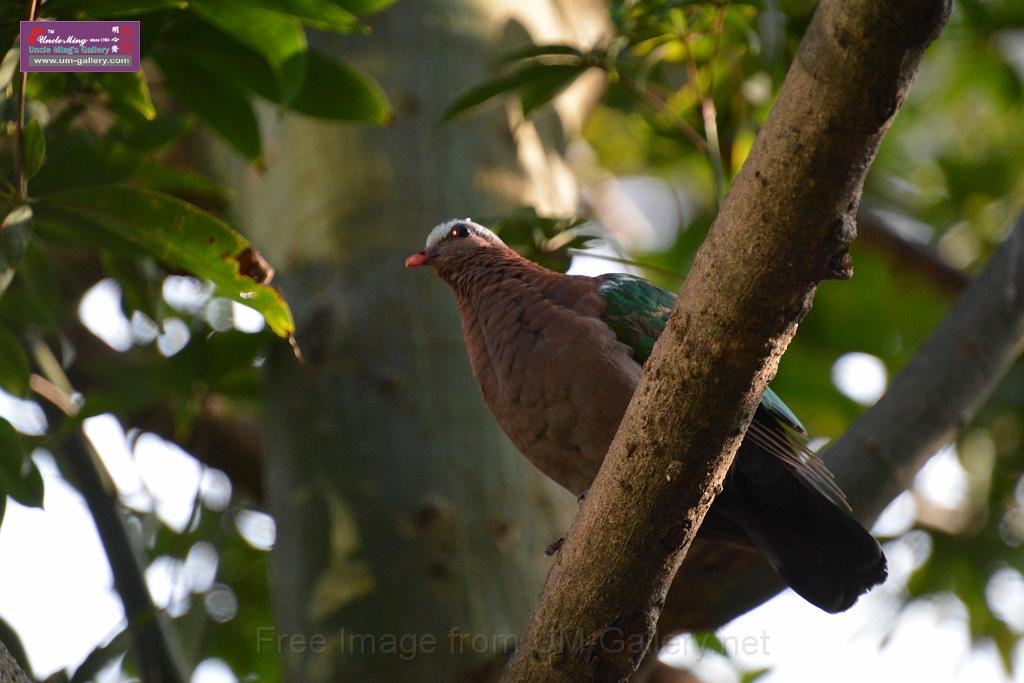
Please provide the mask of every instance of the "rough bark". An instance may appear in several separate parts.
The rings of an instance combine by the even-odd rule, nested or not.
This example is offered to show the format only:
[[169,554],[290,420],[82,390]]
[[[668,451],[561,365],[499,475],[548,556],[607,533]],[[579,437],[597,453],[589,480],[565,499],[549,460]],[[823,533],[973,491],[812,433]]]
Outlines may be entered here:
[[498,668],[527,622],[550,563],[542,549],[564,532],[577,508],[575,499],[528,466],[488,415],[470,371],[451,292],[434,278],[414,276],[403,269],[403,257],[419,249],[433,224],[454,216],[493,216],[525,204],[560,215],[575,211],[575,186],[559,155],[561,132],[577,124],[584,102],[568,91],[557,112],[511,128],[507,111],[493,111],[458,126],[435,127],[443,111],[460,90],[487,77],[485,65],[528,41],[590,43],[604,27],[606,7],[590,0],[436,1],[398,4],[371,22],[373,35],[343,39],[321,36],[319,45],[361,66],[382,84],[396,106],[396,122],[383,131],[263,111],[268,170],[261,175],[220,161],[222,171],[235,177],[237,219],[280,271],[278,279],[295,312],[306,365],[298,367],[285,350],[271,358],[264,430],[267,503],[279,526],[271,573],[279,628],[252,641],[281,652],[289,681],[408,680],[432,681],[477,680]]
[[0,640],[0,683],[30,683],[30,679],[12,655],[4,643]]
[[[884,397],[867,411],[823,455],[848,496],[858,520],[871,525],[883,509],[905,488],[931,455],[969,422],[1024,347],[1024,215],[982,272],[957,301],[942,324],[934,331],[892,383]],[[760,557],[709,543],[691,553],[668,595],[659,630],[663,637],[686,631],[715,629],[778,593],[785,586]]]
[[850,275],[848,249],[864,177],[888,125],[901,104],[924,49],[940,30],[950,9],[946,0],[906,0],[902,2],[827,0],[819,6],[776,103],[683,286],[678,305],[655,349],[606,459],[554,565],[533,620],[503,678],[510,681],[622,680],[631,675],[648,649],[670,583],[722,481],[761,394],[822,279]]

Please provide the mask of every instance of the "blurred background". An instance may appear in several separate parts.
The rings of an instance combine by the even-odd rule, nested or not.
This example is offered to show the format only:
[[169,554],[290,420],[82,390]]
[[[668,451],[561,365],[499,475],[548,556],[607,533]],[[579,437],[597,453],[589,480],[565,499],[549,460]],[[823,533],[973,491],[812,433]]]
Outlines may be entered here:
[[[0,83],[5,130],[0,255],[0,481],[0,638],[28,672],[41,680],[148,680],[146,660],[166,663],[165,680],[491,680],[528,621],[550,564],[543,548],[566,531],[577,508],[574,497],[541,477],[511,446],[484,408],[469,369],[451,295],[435,277],[401,268],[436,222],[466,215],[495,228],[506,242],[551,268],[583,274],[627,271],[676,291],[774,100],[817,3],[810,0],[695,2],[676,0],[47,0],[40,4],[6,0],[0,6]],[[864,190],[852,281],[825,283],[784,358],[773,387],[798,414],[822,450],[875,402],[1000,242],[1024,204],[1024,1],[958,0],[880,151]],[[1024,681],[1024,368],[1015,365],[971,423],[933,456],[873,526],[890,559],[890,579],[841,616],[824,615],[788,591],[714,632],[660,633],[662,666],[648,680],[718,682],[851,680]],[[19,74],[17,22],[30,16],[51,19],[139,19],[144,62],[139,74]]]

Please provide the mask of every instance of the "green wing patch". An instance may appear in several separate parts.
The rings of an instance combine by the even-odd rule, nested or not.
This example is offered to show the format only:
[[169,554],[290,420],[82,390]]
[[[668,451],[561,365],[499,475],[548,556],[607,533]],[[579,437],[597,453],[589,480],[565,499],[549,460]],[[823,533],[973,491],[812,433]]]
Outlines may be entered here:
[[767,387],[762,395],[761,404],[775,418],[780,420],[800,433],[806,435],[807,431],[795,414],[782,400],[776,393]]
[[[619,341],[631,347],[636,361],[642,365],[649,358],[656,340],[664,329],[675,304],[676,296],[641,278],[626,274],[609,274],[598,277],[598,293],[606,304],[600,317],[614,332]],[[766,388],[759,407],[746,435],[747,439],[781,460],[797,476],[841,508],[849,509],[849,505],[830,472],[816,454],[808,448],[806,430],[795,414],[770,388]]]
[[599,277],[598,293],[606,304],[601,318],[614,332],[620,341],[632,348],[635,360],[642,365],[649,358],[656,340],[664,329],[675,303],[674,295],[641,278],[626,274],[608,274]]

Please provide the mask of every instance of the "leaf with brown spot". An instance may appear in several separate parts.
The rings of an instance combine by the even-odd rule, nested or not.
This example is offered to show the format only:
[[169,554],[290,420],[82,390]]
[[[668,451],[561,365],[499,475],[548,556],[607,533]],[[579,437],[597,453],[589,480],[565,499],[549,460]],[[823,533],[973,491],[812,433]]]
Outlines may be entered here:
[[266,285],[270,283],[274,276],[275,272],[274,268],[265,260],[259,252],[248,246],[234,258],[239,262],[239,271],[241,275],[249,277],[261,285]]
[[153,256],[172,269],[181,269],[213,282],[219,294],[240,302],[260,312],[276,335],[289,338],[295,329],[290,309],[278,291],[267,285],[274,271],[243,236],[223,221],[191,204],[163,193],[121,186],[100,186],[51,194],[39,200],[38,211],[51,220],[67,222],[67,215],[77,219],[74,229],[99,231],[96,240]]

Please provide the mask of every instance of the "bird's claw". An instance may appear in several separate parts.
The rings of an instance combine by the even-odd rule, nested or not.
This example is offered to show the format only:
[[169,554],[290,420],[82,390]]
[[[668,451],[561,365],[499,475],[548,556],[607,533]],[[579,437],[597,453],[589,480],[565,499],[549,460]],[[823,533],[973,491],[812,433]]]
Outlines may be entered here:
[[559,551],[563,545],[565,541],[565,537],[560,537],[550,544],[545,550],[545,555],[550,557]]

